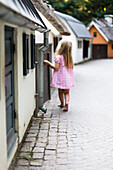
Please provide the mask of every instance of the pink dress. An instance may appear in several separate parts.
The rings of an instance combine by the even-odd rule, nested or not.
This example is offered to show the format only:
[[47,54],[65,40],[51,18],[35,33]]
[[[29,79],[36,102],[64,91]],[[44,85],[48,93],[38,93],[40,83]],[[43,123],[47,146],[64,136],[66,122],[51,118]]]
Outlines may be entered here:
[[75,86],[75,82],[73,69],[69,69],[65,66],[65,62],[63,56],[64,55],[57,55],[55,58],[55,63],[60,63],[60,66],[58,70],[56,70],[58,71],[54,70],[52,79],[51,86],[56,88],[63,89],[69,89]]

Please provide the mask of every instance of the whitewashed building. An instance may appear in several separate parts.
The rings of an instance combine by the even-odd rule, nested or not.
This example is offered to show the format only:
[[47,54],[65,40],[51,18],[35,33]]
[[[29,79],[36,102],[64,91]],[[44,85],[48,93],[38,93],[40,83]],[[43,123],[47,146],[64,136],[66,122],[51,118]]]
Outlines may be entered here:
[[24,134],[35,109],[35,80],[34,57],[34,47],[35,43],[34,38],[35,34],[35,30],[39,30],[43,31],[47,29],[46,28],[42,20],[30,0],[25,1],[15,0],[0,0],[0,170],[7,170],[13,158],[19,144],[22,140]]
[[90,39],[92,39],[92,36],[91,35],[84,24],[78,20],[73,17],[69,15],[65,14],[55,11],[55,15],[56,13],[57,15],[66,26],[71,34],[70,36],[66,37],[67,36],[62,36],[64,40],[65,39],[70,40],[72,42],[73,46],[72,52],[74,64],[75,64],[85,61],[83,60],[87,60],[91,58],[91,43]]

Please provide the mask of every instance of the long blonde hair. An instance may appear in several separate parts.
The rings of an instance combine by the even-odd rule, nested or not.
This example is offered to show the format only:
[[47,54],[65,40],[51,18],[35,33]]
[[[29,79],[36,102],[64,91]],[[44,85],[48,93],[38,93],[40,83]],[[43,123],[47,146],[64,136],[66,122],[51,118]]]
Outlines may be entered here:
[[57,54],[58,55],[63,55],[65,63],[65,66],[68,68],[73,68],[73,64],[72,53],[72,43],[69,41],[65,40],[61,40],[58,45],[56,51],[55,58]]

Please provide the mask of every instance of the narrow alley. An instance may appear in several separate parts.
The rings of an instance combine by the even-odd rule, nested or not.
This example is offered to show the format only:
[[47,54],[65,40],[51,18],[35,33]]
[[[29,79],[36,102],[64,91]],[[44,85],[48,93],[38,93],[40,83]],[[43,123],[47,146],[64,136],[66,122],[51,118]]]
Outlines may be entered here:
[[17,161],[16,161],[14,170],[101,170],[109,170],[113,169],[113,60],[109,59],[105,60],[96,60],[87,62],[83,64],[77,65],[74,67],[76,87],[71,90],[70,99],[69,112],[64,112],[59,108],[57,106],[59,102],[56,89],[53,93],[51,101],[46,102],[45,106],[49,109],[45,115],[41,112],[38,113],[39,118],[34,118],[32,122],[29,127],[25,140],[20,151],[17,156]]

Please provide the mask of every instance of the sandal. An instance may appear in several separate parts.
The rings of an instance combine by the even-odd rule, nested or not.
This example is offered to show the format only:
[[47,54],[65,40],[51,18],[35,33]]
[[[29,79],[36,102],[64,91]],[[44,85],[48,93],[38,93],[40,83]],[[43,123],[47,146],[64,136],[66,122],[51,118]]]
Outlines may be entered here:
[[58,107],[63,108],[64,106],[65,105],[59,104]]
[[63,111],[67,112],[65,111],[68,111],[68,104],[65,104],[65,106],[63,110]]

